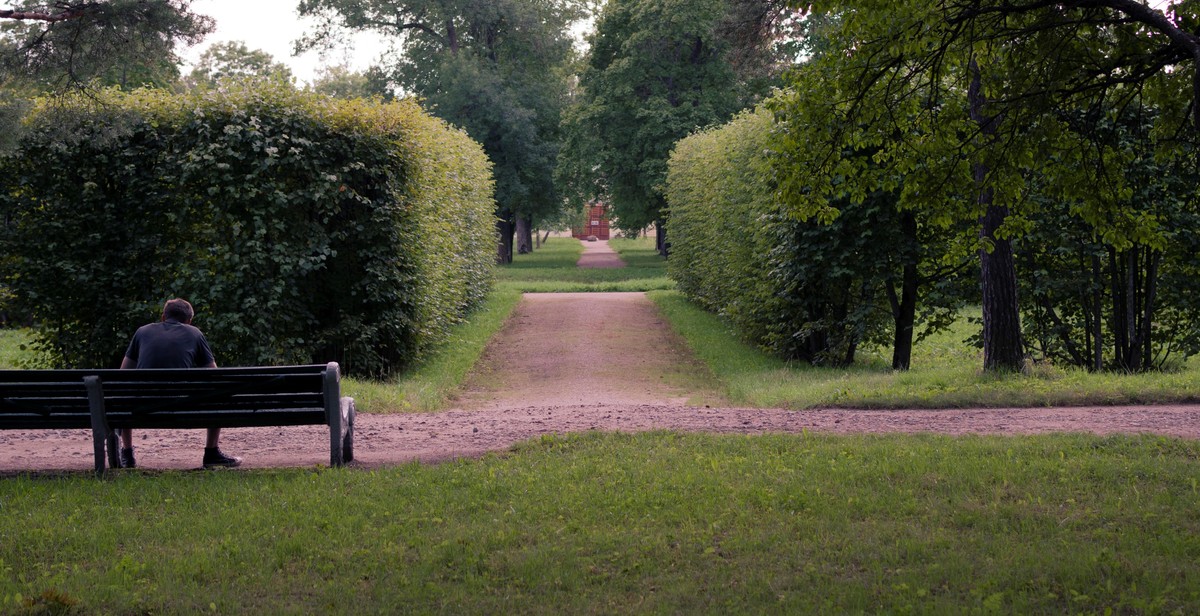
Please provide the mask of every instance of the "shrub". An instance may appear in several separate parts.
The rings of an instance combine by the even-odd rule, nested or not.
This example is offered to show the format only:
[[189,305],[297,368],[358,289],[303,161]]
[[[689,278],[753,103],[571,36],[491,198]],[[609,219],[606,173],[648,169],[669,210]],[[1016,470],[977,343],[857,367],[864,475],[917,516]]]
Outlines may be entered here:
[[[858,346],[865,341],[884,342],[889,329],[912,328],[914,309],[901,310],[898,292],[887,289],[906,278],[915,286],[933,281],[932,275],[922,279],[917,265],[924,251],[914,222],[896,209],[892,194],[874,193],[856,201],[846,198],[833,204],[839,214],[830,222],[795,220],[774,197],[768,155],[775,124],[769,111],[746,112],[724,126],[696,134],[678,142],[670,160],[667,193],[669,207],[668,233],[673,245],[667,269],[681,291],[705,307],[726,317],[746,338],[785,358],[834,365],[852,364]],[[907,350],[903,361],[893,360],[898,367],[907,367]]]
[[414,102],[337,101],[275,83],[249,83],[180,95],[148,90],[40,103],[17,150],[0,160],[7,224],[4,272],[19,305],[34,316],[39,347],[50,364],[80,367],[116,366],[135,327],[156,318],[164,299],[186,297],[197,307],[197,324],[206,331],[223,365],[339,361],[349,373],[379,376],[404,366],[482,300],[489,288],[494,238],[491,168],[480,147],[462,133],[423,113]]
[[667,269],[682,292],[731,321],[749,339],[786,358],[832,364],[850,364],[860,342],[871,337],[879,338],[887,323],[879,280],[887,264],[863,253],[879,242],[869,234],[878,224],[879,212],[889,210],[873,200],[848,208],[831,224],[791,220],[772,194],[764,155],[774,123],[769,111],[745,112],[723,127],[696,134],[678,143],[670,161],[667,196],[670,207],[667,230],[673,246]]

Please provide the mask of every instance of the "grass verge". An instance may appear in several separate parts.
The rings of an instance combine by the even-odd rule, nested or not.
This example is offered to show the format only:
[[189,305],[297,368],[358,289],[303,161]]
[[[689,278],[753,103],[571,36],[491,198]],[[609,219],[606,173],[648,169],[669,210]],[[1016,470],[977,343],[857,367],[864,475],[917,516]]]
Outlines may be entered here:
[[735,332],[717,316],[701,310],[676,291],[649,293],[674,328],[723,385],[727,397],[736,404],[764,407],[801,408],[824,407],[867,408],[951,408],[1019,406],[1024,407],[1052,406],[1193,403],[1200,401],[1200,362],[1193,359],[1177,372],[1131,374],[1091,373],[1081,369],[1037,367],[1025,374],[997,375],[982,373],[982,354],[964,342],[973,331],[966,319],[915,346],[911,370],[903,372],[891,370],[889,350],[866,349],[859,353],[859,364],[848,368],[820,368],[801,363],[787,363],[767,355],[740,340]]
[[375,413],[428,412],[441,409],[481,356],[489,340],[500,329],[519,301],[522,293],[509,289],[502,289],[493,292],[483,306],[462,323],[454,327],[445,342],[405,373],[390,381],[376,381],[347,378],[342,385],[343,394],[355,398],[356,406],[360,411]]
[[20,369],[19,362],[22,357],[27,356],[29,352],[21,347],[31,342],[31,337],[28,329],[0,329],[0,369]]
[[636,435],[588,434],[532,440],[509,454],[431,466],[410,465],[367,472],[344,469],[120,474],[109,482],[84,476],[0,478],[0,612],[7,613],[574,613],[1200,613],[1200,443],[1144,436],[942,437],[938,436],[684,435],[659,432]]
[[655,253],[653,240],[643,238],[631,240],[621,239],[610,240],[609,244],[628,265],[623,268],[599,269],[585,269],[575,266],[584,247],[580,241],[572,238],[554,237],[547,240],[540,249],[526,255],[516,255],[512,264],[498,268],[499,288],[524,292],[622,292],[673,289],[675,285],[666,275],[666,261]]

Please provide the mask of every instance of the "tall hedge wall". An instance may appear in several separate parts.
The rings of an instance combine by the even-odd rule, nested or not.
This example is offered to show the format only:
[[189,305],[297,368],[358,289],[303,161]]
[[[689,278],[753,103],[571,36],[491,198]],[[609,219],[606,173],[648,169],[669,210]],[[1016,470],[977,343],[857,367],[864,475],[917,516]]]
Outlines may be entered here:
[[748,339],[786,358],[829,364],[851,364],[860,342],[885,338],[890,318],[880,282],[889,263],[876,253],[892,250],[894,245],[881,239],[881,230],[892,224],[881,219],[894,213],[894,209],[875,199],[842,208],[841,215],[830,224],[797,221],[787,216],[785,209],[774,199],[766,157],[774,124],[769,110],[742,113],[727,125],[695,134],[677,143],[668,165],[667,200],[669,205],[668,234],[672,243],[668,271],[683,293],[731,322]]
[[777,218],[780,208],[773,203],[768,186],[760,172],[764,170],[759,151],[766,142],[773,121],[766,111],[752,114],[744,113],[723,127],[695,134],[677,143],[670,158],[666,197],[670,208],[667,224],[671,247],[668,270],[679,290],[709,310],[723,315],[741,330],[749,339],[765,343],[772,337],[769,316],[783,311],[778,282],[771,279],[768,261],[775,246]]
[[149,90],[43,103],[34,113],[19,148],[0,159],[0,196],[6,215],[3,273],[20,309],[33,318],[40,346],[52,364],[76,367],[116,366],[135,328],[157,318],[164,299],[177,296],[190,299],[222,365],[339,361],[348,372],[379,377],[404,366],[484,298],[491,283],[494,247],[493,186],[490,164],[478,144],[408,102],[338,101],[264,82],[182,95]]

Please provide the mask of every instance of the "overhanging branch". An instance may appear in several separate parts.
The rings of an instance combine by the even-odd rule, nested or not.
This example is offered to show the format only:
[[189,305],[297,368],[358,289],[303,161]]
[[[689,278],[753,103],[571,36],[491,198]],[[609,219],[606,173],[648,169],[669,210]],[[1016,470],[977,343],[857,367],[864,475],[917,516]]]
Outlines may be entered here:
[[59,13],[30,12],[14,10],[0,10],[0,19],[7,19],[33,21],[42,21],[52,23],[66,21],[80,17],[85,11],[87,6],[71,7]]

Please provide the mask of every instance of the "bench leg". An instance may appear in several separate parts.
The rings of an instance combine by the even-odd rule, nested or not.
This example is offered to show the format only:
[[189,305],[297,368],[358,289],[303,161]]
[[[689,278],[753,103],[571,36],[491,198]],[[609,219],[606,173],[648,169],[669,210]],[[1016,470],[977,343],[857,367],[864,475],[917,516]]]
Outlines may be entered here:
[[105,444],[113,434],[109,428],[105,411],[102,388],[98,376],[90,375],[83,378],[89,399],[90,416],[93,438],[95,465],[95,470],[98,475],[102,475],[105,471]]
[[353,459],[353,420],[355,412],[352,398],[344,397],[339,400],[337,416],[330,423],[331,454],[330,465],[334,467],[341,466]]
[[343,444],[343,429],[345,424],[340,414],[330,420],[330,467],[338,467],[343,465],[343,454],[342,450]]
[[119,453],[119,441],[115,430],[110,429],[106,440],[107,446],[107,451],[108,463],[110,468],[121,468]]
[[341,398],[341,413],[343,417],[346,428],[343,438],[342,457],[344,462],[351,462],[354,460],[353,453],[353,440],[356,411],[353,398],[347,397]]
[[105,447],[106,439],[103,429],[98,430],[93,427],[93,440],[95,464],[95,472],[102,475],[105,471]]

